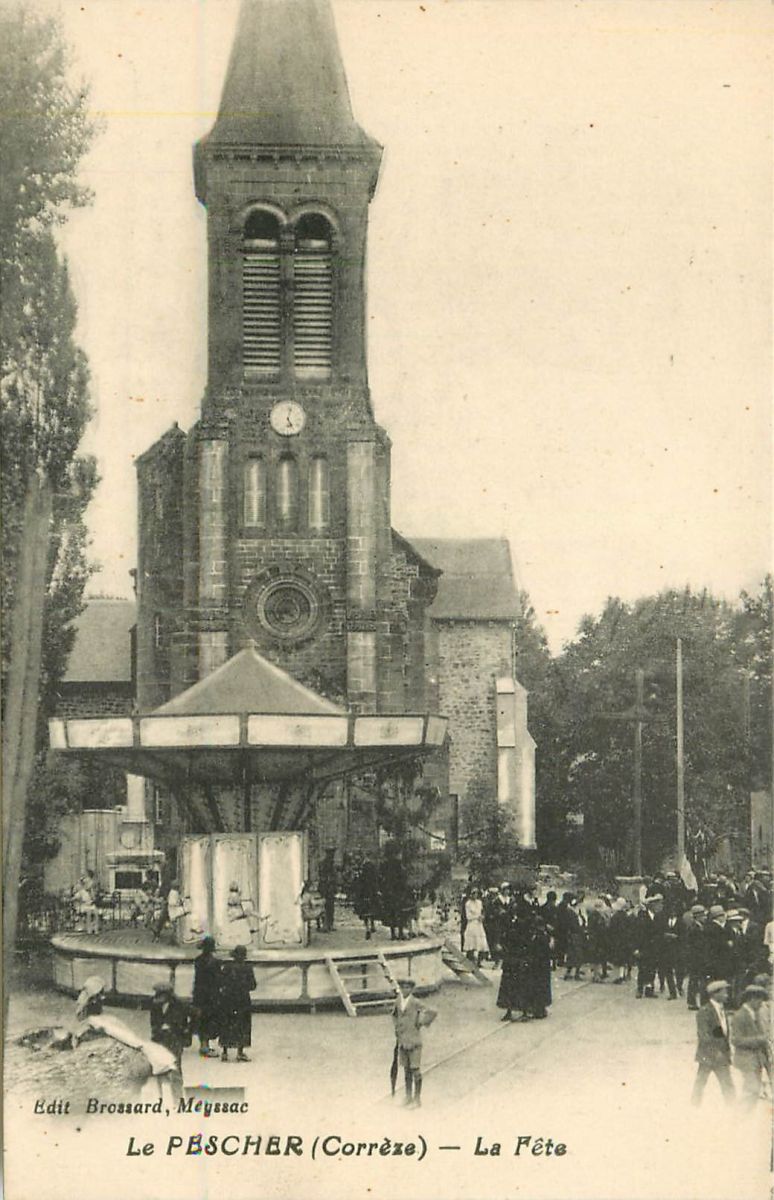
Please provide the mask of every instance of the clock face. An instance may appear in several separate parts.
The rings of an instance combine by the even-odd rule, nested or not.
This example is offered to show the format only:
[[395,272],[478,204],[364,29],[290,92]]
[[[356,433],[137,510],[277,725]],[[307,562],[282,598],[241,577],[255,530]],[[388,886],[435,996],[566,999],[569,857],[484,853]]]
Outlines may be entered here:
[[305,411],[300,403],[290,400],[284,400],[275,404],[270,415],[270,423],[275,432],[283,436],[291,436],[299,434],[304,427],[306,419]]

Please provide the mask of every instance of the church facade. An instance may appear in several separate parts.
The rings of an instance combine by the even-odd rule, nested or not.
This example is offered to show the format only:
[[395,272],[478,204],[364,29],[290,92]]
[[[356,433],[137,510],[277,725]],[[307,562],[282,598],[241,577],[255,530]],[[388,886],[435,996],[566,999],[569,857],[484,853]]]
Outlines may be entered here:
[[[520,606],[507,543],[500,539],[405,539],[391,525],[390,438],[376,420],[366,376],[366,249],[369,203],[377,186],[381,148],[354,120],[328,0],[244,0],[216,123],[194,149],[195,194],[207,210],[209,283],[208,380],[199,419],[187,433],[175,425],[137,460],[139,528],[133,670],[136,711],[173,711],[175,699],[247,651],[332,709],[359,714],[443,714],[450,721],[447,742],[424,764],[424,779],[438,790],[432,837],[454,853],[460,831],[459,807],[473,790],[513,807],[521,844],[534,847],[534,744],[528,730],[526,696],[515,675],[514,625]],[[308,819],[313,845],[363,848],[378,835],[365,793],[341,779],[320,793]],[[260,830],[277,817],[269,786],[254,779],[246,802],[221,788],[207,810],[224,828]],[[166,815],[155,831],[162,849],[208,816],[190,809]],[[72,706],[79,680],[68,678],[63,690]],[[94,620],[85,619],[75,660],[84,660],[83,638]]]

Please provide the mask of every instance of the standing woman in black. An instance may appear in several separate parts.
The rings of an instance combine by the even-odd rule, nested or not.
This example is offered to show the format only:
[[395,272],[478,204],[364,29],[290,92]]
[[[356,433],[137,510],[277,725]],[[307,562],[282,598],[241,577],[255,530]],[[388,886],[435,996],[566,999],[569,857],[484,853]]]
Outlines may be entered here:
[[526,992],[527,1012],[530,1017],[541,1020],[548,1016],[547,1008],[552,1004],[551,974],[552,954],[550,934],[544,922],[539,915],[531,919],[526,948]]
[[246,947],[238,944],[232,951],[232,960],[223,963],[221,977],[221,1024],[219,1039],[222,1050],[221,1059],[228,1062],[228,1050],[233,1047],[237,1050],[237,1062],[250,1061],[244,1051],[245,1047],[251,1045],[251,1009],[250,992],[256,988],[256,979],[252,968],[246,961]]
[[218,1037],[220,1029],[221,987],[221,963],[214,957],[215,943],[213,937],[207,936],[199,942],[200,956],[194,961],[193,1003],[195,1026],[200,1045],[199,1054],[203,1057],[217,1057],[217,1051],[210,1047],[210,1040]]
[[505,1010],[501,1020],[506,1022],[512,1020],[512,1011],[518,1008],[525,1016],[528,1005],[526,978],[525,974],[526,942],[528,919],[525,914],[513,909],[503,934],[502,951],[503,958],[501,979],[496,1006]]

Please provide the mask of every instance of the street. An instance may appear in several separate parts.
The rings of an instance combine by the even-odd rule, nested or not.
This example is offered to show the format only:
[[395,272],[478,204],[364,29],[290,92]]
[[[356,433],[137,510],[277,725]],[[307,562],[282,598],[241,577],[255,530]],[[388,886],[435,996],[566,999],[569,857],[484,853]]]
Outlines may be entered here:
[[[254,1014],[250,1064],[223,1063],[187,1050],[183,1061],[186,1086],[204,1085],[201,1095],[217,1100],[219,1088],[244,1088],[250,1117],[95,1118],[47,1119],[49,1136],[56,1120],[60,1146],[98,1134],[126,1165],[127,1134],[161,1144],[173,1133],[182,1139],[174,1154],[156,1162],[147,1195],[184,1196],[191,1170],[204,1171],[221,1196],[255,1195],[254,1171],[261,1170],[261,1195],[340,1196],[409,1197],[421,1171],[421,1196],[524,1196],[605,1200],[656,1197],[672,1200],[760,1198],[765,1194],[768,1162],[767,1103],[752,1117],[724,1107],[713,1080],[698,1111],[688,1105],[694,1072],[694,1016],[681,1000],[635,1001],[633,984],[554,981],[554,1004],[547,1020],[503,1025],[495,1005],[497,972],[491,972],[492,988],[450,979],[437,995],[425,999],[440,1014],[425,1036],[423,1108],[403,1108],[401,1080],[396,1097],[390,1097],[389,1074],[393,1043],[391,1022],[385,1014],[350,1019],[337,1011],[314,1014]],[[189,1136],[237,1134],[243,1130],[253,1135],[299,1135],[307,1146],[328,1136],[324,1164],[317,1173],[298,1157],[204,1157],[186,1153]],[[47,992],[12,1001],[10,1033],[67,1016],[70,1001]],[[358,1149],[388,1139],[405,1147],[422,1136],[427,1145],[425,1160]],[[7,1107],[30,1127],[31,1094],[28,1089]],[[122,1009],[118,1014],[139,1032],[147,1033],[147,1013]],[[147,1164],[131,1163],[140,1174]]]

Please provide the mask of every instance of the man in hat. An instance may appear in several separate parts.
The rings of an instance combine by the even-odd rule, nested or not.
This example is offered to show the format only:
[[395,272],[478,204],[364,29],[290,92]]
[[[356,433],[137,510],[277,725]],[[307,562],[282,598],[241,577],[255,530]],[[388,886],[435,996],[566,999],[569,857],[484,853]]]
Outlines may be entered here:
[[638,970],[636,990],[636,998],[655,998],[654,981],[657,964],[660,938],[659,918],[663,908],[663,896],[660,892],[645,897],[643,909],[634,920],[634,955],[638,964]]
[[686,995],[688,1008],[693,1011],[698,1011],[700,997],[703,1002],[707,998],[703,993],[705,978],[705,949],[704,926],[706,911],[704,906],[698,903],[693,905],[685,917],[690,916],[691,920],[685,920],[683,938],[685,967],[687,974]]
[[732,980],[736,965],[733,936],[727,926],[727,914],[725,908],[718,903],[710,906],[704,932],[705,968],[705,978]]
[[733,1017],[732,1042],[734,1049],[734,1064],[742,1077],[742,1104],[748,1110],[754,1107],[761,1094],[762,1071],[770,1072],[770,1049],[767,1037],[760,1026],[758,1015],[762,1005],[767,998],[767,991],[765,987],[753,984],[744,989],[741,1006]]
[[727,980],[716,980],[709,981],[706,988],[708,1000],[697,1012],[697,1048],[695,1057],[698,1067],[692,1094],[692,1104],[700,1105],[709,1075],[715,1073],[726,1103],[733,1103],[735,1096],[730,1070],[731,1056],[728,1016],[725,1008],[730,991]]
[[754,975],[765,967],[766,961],[764,950],[762,929],[759,923],[753,920],[749,909],[743,905],[736,909],[739,919],[739,928],[738,932],[740,957],[743,964],[745,982],[752,982]]
[[392,1013],[396,1040],[392,1079],[393,1092],[398,1063],[403,1066],[405,1085],[405,1105],[417,1107],[421,1106],[422,1076],[421,1071],[422,1029],[432,1023],[438,1015],[436,1011],[420,1003],[414,995],[415,981],[408,978],[398,980],[399,990]]
[[191,1044],[191,1012],[189,1006],[175,996],[171,982],[159,982],[153,985],[153,995],[150,1005],[151,1040],[167,1048],[175,1057],[178,1072],[181,1072],[182,1050]]

